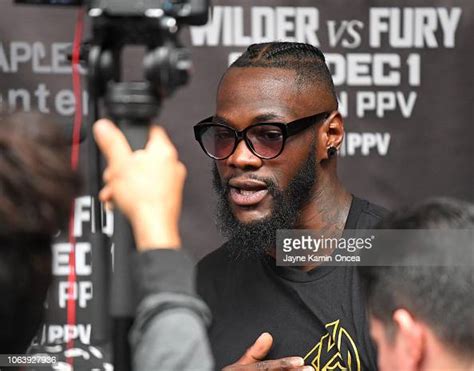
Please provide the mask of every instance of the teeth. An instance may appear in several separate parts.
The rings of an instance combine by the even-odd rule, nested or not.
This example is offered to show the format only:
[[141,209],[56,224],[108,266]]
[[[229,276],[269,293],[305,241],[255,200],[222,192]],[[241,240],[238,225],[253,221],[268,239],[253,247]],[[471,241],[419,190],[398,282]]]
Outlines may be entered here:
[[240,194],[245,195],[250,195],[252,194],[256,192],[251,190],[246,190],[240,189],[239,192]]

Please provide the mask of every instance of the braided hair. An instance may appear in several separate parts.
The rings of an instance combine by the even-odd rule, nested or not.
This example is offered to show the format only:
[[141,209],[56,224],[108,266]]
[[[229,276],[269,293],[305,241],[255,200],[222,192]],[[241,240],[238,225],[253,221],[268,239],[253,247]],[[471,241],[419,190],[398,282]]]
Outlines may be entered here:
[[334,86],[330,72],[326,64],[324,55],[320,49],[310,44],[293,42],[271,42],[267,43],[251,44],[247,49],[229,68],[242,67],[252,67],[275,68],[294,70],[297,74],[297,83],[304,86],[317,84],[328,90],[337,103],[337,100]]

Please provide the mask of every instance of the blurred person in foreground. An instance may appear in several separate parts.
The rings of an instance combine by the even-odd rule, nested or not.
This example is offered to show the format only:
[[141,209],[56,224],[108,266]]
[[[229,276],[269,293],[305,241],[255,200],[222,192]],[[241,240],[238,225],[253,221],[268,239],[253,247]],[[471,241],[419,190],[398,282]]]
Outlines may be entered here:
[[[376,343],[378,351],[378,365],[380,371],[474,370],[474,274],[473,270],[474,244],[471,238],[474,225],[474,204],[452,199],[433,199],[388,215],[377,228],[384,229],[439,229],[449,234],[449,242],[444,238],[424,240],[415,244],[413,249],[409,240],[405,249],[402,245],[385,244],[384,249],[397,248],[397,261],[412,263],[416,261],[424,262],[425,256],[435,257],[439,266],[380,266],[360,267],[361,276],[367,287],[372,337]],[[471,230],[471,234],[465,235],[461,238],[452,230]],[[451,264],[453,256],[464,261],[455,261]]]
[[51,248],[52,238],[67,222],[70,208],[79,188],[78,178],[71,169],[69,161],[69,145],[59,129],[44,116],[38,114],[18,113],[0,113],[0,318],[0,354],[24,354],[43,319],[44,307],[47,291],[52,279],[51,266],[52,253]]

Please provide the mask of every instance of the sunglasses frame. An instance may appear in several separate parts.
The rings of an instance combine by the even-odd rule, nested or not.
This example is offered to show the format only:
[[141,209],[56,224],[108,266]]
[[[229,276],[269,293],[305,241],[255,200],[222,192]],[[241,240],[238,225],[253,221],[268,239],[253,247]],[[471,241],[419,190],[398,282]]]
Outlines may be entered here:
[[[250,151],[256,156],[262,159],[267,160],[273,159],[279,156],[283,152],[287,138],[296,134],[323,120],[325,121],[330,116],[330,112],[325,111],[317,114],[305,117],[286,123],[273,123],[271,122],[259,123],[250,126],[241,131],[237,131],[232,127],[226,124],[218,123],[211,123],[215,116],[211,116],[198,122],[193,128],[195,138],[199,143],[206,155],[216,160],[224,160],[231,156],[235,151],[240,141],[244,140]],[[262,156],[257,153],[256,152],[250,140],[247,136],[247,131],[259,126],[274,126],[279,127],[282,133],[283,137],[281,149],[276,155],[269,157]],[[231,130],[234,134],[235,140],[233,149],[228,156],[220,158],[212,155],[206,150],[202,141],[202,132],[209,127],[224,127]]]

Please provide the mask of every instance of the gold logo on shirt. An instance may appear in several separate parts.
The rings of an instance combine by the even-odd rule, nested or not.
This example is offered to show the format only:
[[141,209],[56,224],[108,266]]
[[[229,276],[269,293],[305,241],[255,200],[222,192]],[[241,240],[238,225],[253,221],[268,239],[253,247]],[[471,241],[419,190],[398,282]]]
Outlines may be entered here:
[[360,371],[361,367],[359,355],[356,345],[352,338],[344,327],[340,326],[340,319],[336,321],[326,324],[327,334],[323,335],[319,341],[304,358],[305,363],[309,361],[316,371]]

